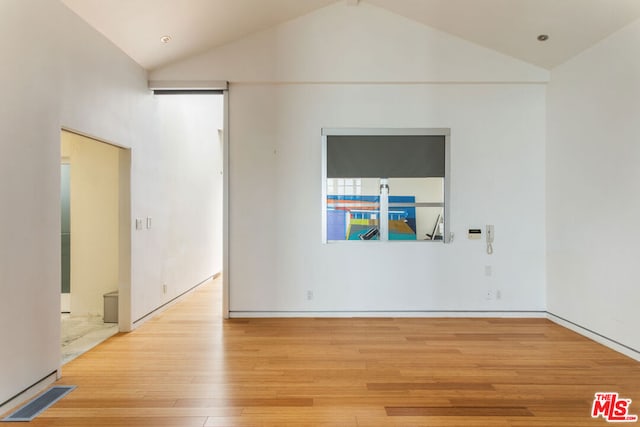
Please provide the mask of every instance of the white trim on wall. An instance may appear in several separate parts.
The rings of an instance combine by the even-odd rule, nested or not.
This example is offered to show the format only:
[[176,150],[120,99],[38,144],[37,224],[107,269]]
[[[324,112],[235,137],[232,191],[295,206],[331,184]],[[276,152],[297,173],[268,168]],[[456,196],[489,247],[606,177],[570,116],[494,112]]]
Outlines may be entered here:
[[607,337],[597,332],[559,316],[550,312],[547,312],[547,318],[551,321],[594,341],[618,352],[627,356],[635,360],[640,361],[640,350],[632,348],[617,341]]
[[220,274],[219,272],[203,280],[184,292],[136,320],[132,324],[132,330],[136,329],[147,321],[155,316],[160,314],[177,303],[183,300],[186,296],[190,294],[204,284],[211,280],[215,280]]
[[4,402],[0,403],[0,415],[14,408],[24,402],[28,401],[43,391],[56,381],[56,380],[61,378],[61,369],[59,369],[51,373],[42,378],[35,383],[24,390],[18,393]]
[[148,80],[148,86],[150,90],[174,90],[178,91],[183,90],[201,90],[205,91],[216,90],[224,91],[228,90],[228,82],[224,81],[210,80]]
[[545,318],[547,314],[545,311],[311,311],[307,312],[297,311],[296,312],[278,311],[263,312],[259,311],[234,311],[230,313],[230,318],[311,318],[315,317],[320,318],[373,318]]
[[230,91],[227,89],[223,91],[223,151],[222,155],[223,167],[223,194],[222,198],[223,208],[223,229],[222,256],[223,260],[222,267],[222,312],[225,319],[229,319],[230,295],[230,266],[229,235],[229,223],[230,219],[229,214],[229,141],[230,141],[229,134],[229,101]]

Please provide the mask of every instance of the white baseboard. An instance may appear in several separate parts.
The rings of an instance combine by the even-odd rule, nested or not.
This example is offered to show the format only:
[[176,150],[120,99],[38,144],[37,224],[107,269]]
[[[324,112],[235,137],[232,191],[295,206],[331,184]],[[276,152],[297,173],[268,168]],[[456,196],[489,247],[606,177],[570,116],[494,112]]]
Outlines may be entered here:
[[22,404],[28,401],[46,389],[58,379],[58,371],[55,371],[40,380],[28,388],[3,403],[0,407],[0,415],[10,411],[11,410],[16,408]]
[[170,307],[174,305],[192,292],[200,286],[210,280],[216,279],[222,273],[215,273],[214,275],[209,277],[167,302],[160,306],[138,319],[134,321],[132,326],[132,330],[134,330],[151,318],[163,312]]
[[640,361],[640,352],[605,336],[597,333],[577,324],[562,318],[552,313],[547,312],[547,316],[549,320],[557,324],[575,332],[598,343],[627,356],[635,360]]
[[547,314],[545,311],[229,311],[230,318],[388,318],[392,317],[399,318],[546,318]]

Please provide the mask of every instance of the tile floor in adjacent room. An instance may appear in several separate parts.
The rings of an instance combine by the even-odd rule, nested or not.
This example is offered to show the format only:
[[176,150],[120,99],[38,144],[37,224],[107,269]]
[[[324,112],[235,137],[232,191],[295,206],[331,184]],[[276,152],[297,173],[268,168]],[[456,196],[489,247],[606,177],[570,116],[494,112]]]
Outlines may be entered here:
[[89,350],[118,332],[118,323],[104,323],[102,316],[72,316],[66,312],[61,315],[61,346],[62,348],[61,361],[63,365]]

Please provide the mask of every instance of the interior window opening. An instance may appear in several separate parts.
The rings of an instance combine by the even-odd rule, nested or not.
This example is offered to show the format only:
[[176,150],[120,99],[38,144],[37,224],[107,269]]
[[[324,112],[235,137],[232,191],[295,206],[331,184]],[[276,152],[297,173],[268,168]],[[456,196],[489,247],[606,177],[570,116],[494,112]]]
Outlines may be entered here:
[[396,130],[391,129],[364,131],[360,134],[353,130],[341,129],[337,130],[323,130],[324,163],[323,172],[323,241],[328,242],[352,240],[369,241],[433,241],[448,242],[447,226],[448,170],[448,129],[422,130]]

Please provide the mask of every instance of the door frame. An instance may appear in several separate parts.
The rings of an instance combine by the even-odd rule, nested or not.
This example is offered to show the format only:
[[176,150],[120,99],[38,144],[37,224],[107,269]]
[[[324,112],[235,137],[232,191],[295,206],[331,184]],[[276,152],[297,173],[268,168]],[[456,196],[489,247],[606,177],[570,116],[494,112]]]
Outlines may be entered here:
[[[69,132],[92,140],[98,143],[106,144],[119,149],[118,176],[119,191],[118,202],[118,224],[119,233],[118,246],[119,253],[118,262],[118,327],[120,332],[130,332],[133,328],[131,309],[131,148],[124,146],[66,126],[61,126],[61,132]],[[61,165],[65,161],[61,155]]]

